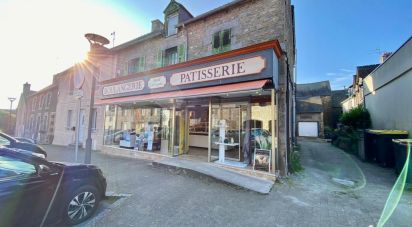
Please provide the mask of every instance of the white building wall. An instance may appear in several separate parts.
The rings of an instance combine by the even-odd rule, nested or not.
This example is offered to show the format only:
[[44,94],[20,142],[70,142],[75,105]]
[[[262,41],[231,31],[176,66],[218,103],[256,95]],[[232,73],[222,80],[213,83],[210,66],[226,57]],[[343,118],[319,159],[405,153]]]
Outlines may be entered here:
[[412,48],[412,36],[407,42],[380,66],[368,76],[365,78],[364,83],[365,105],[371,115],[373,129],[390,129],[407,130],[412,135]]

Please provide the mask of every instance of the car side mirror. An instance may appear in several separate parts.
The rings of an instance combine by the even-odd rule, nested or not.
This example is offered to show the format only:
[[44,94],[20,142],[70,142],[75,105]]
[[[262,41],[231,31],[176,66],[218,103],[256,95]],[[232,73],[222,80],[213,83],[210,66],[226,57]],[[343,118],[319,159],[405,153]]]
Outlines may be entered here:
[[50,167],[49,167],[45,165],[39,165],[39,168],[38,173],[41,177],[42,176],[46,175],[50,173]]

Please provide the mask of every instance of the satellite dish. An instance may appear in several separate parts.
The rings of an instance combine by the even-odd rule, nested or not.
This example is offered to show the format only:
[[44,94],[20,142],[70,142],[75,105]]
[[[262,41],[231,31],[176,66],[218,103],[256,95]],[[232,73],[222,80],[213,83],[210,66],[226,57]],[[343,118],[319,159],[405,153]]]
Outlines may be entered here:
[[104,45],[106,45],[110,43],[110,41],[106,38],[100,35],[91,33],[86,33],[88,34],[85,34],[86,39],[88,39],[90,43]]

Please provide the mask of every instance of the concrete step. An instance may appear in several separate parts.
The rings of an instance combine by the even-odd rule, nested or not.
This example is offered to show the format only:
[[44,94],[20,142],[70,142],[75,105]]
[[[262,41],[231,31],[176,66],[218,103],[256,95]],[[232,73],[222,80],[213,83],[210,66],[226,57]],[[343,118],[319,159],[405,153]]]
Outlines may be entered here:
[[275,182],[268,180],[259,178],[252,176],[247,175],[212,164],[193,160],[188,160],[176,158],[165,158],[163,159],[153,161],[153,166],[163,166],[190,171],[210,177],[220,181],[244,188],[253,191],[263,194],[268,194],[272,188]]

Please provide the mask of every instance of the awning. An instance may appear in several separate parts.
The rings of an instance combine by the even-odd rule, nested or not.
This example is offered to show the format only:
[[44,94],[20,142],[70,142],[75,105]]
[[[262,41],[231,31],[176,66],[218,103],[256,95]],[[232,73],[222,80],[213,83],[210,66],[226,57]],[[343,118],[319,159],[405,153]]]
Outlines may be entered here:
[[159,93],[155,93],[135,96],[122,97],[116,98],[96,100],[95,105],[101,105],[121,103],[130,103],[142,101],[156,100],[178,98],[192,98],[201,96],[205,97],[234,92],[251,91],[261,89],[271,80],[258,80],[256,81],[245,82],[239,83],[231,84],[215,86],[200,88]]

